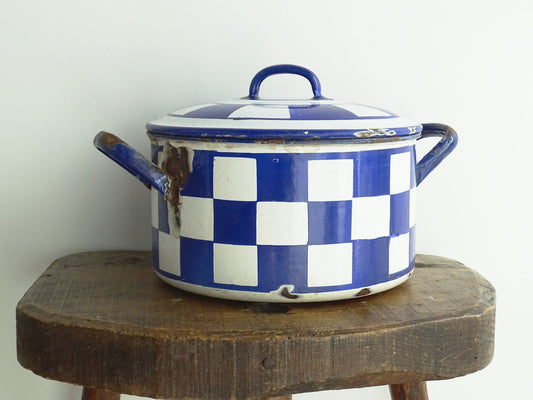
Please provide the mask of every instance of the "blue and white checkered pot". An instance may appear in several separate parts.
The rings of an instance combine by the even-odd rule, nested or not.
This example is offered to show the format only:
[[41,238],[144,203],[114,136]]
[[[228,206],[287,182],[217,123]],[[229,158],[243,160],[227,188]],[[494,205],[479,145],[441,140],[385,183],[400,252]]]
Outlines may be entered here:
[[[213,103],[182,109],[146,125],[152,142],[152,158],[150,162],[114,135],[102,131],[95,139],[96,147],[121,165],[151,188],[152,201],[153,262],[156,274],[166,282],[181,289],[213,297],[260,302],[305,302],[335,300],[363,296],[389,289],[405,281],[413,270],[415,257],[415,203],[417,185],[457,146],[457,135],[449,126],[438,124],[416,124],[387,111],[362,105],[341,103],[322,97],[320,82],[311,71],[295,65],[276,65],[260,71],[252,80],[248,97],[236,101]],[[261,100],[257,94],[264,78],[281,73],[298,74],[308,79],[314,95],[312,99],[295,101]],[[415,141],[428,136],[437,136],[442,139],[424,158],[416,160]]]

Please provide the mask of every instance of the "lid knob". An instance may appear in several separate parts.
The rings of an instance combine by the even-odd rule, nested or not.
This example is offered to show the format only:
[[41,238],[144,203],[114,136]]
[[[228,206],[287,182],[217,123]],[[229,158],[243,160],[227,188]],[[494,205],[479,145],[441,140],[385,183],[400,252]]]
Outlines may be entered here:
[[316,100],[326,98],[321,95],[321,85],[319,79],[313,72],[306,68],[297,65],[289,64],[280,64],[264,68],[255,75],[252,80],[250,86],[248,99],[254,100],[258,99],[258,95],[261,83],[269,76],[280,74],[294,74],[299,75],[307,79],[311,85],[315,101]]

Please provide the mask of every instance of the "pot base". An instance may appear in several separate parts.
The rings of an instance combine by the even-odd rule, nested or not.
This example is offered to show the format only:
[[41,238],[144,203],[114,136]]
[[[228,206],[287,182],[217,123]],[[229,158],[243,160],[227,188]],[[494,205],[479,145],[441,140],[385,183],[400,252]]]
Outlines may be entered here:
[[381,292],[391,289],[405,282],[413,272],[410,269],[406,274],[389,281],[366,287],[337,291],[309,293],[292,293],[293,285],[287,285],[281,286],[278,290],[270,292],[257,292],[238,290],[222,289],[192,284],[169,278],[155,271],[158,277],[168,284],[182,290],[193,293],[205,296],[230,300],[254,302],[281,303],[297,303],[320,302],[342,300],[362,297]]

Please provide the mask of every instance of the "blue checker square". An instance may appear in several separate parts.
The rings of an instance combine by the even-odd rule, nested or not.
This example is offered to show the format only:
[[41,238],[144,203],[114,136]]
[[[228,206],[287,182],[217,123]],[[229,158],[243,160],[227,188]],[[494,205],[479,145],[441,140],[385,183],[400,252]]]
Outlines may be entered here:
[[270,291],[279,290],[280,284],[287,283],[292,283],[295,287],[295,291],[303,291],[307,284],[307,270],[308,246],[304,245],[284,246],[274,246],[258,245],[258,274],[259,280],[258,285],[261,291],[269,292]]
[[390,194],[390,151],[383,150],[381,151],[365,151],[357,154],[354,161],[354,197],[365,197],[385,195]]
[[214,242],[227,244],[256,245],[256,215],[257,203],[249,201],[235,201],[214,199]]
[[346,243],[351,241],[352,201],[318,201],[308,203],[308,221],[309,245],[322,244]]
[[405,212],[410,209],[410,190],[405,192],[401,193],[390,196],[391,207],[390,220],[390,232],[391,236],[395,236],[409,232],[409,225],[410,219],[409,212]]
[[180,194],[184,196],[211,198],[213,197],[213,156],[216,152],[208,151],[195,150],[193,159],[192,170],[185,184],[181,190]]
[[180,239],[180,259],[181,273],[180,279],[186,282],[209,285],[213,284],[213,242],[182,237]]
[[389,280],[389,247],[390,237],[382,237],[382,238],[367,240],[358,240],[354,241],[353,256],[353,266],[354,264],[353,279],[354,285],[360,287],[374,285]]
[[307,187],[307,156],[304,154],[280,154],[273,153],[269,154],[259,154],[256,156],[257,164],[257,201],[263,201],[303,202],[308,200]]
[[187,112],[184,116],[191,118],[218,118],[223,119],[228,118],[229,115],[238,109],[244,106],[241,104],[229,104],[219,103],[221,104],[210,105]]
[[333,105],[322,104],[319,106],[314,105],[312,106],[289,107],[291,119],[296,120],[332,120],[330,119],[347,120],[354,119],[355,115],[351,112],[340,107]]

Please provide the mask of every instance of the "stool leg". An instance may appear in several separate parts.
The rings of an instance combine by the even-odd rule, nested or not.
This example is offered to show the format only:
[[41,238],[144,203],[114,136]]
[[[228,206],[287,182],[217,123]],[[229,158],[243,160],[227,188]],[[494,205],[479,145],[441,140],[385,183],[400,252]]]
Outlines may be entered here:
[[398,384],[394,384],[389,386],[392,400],[428,400],[427,387],[426,382],[409,382],[411,383]]
[[286,395],[284,396],[274,397],[263,399],[264,400],[291,400],[292,398],[292,396],[290,395]]
[[82,400],[120,400],[120,394],[99,389],[84,387],[82,394]]

